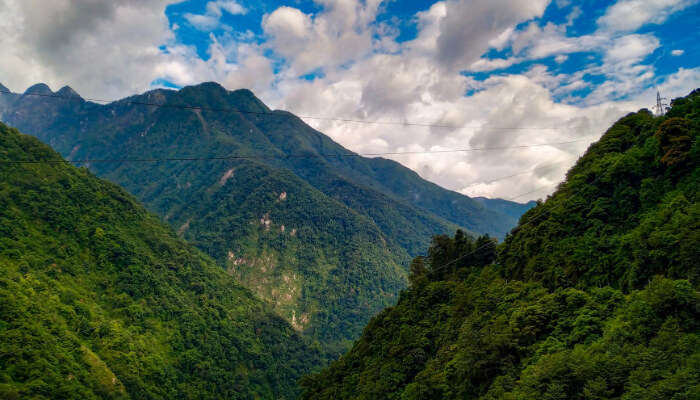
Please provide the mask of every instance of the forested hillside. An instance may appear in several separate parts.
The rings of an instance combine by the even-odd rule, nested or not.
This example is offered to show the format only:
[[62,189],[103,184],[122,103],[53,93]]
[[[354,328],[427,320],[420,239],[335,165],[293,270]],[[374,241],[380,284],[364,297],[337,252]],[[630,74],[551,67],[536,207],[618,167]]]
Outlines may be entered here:
[[592,145],[552,196],[526,213],[502,245],[497,246],[484,238],[474,241],[459,231],[455,238],[436,236],[427,257],[413,259],[410,289],[401,293],[399,303],[372,319],[351,351],[320,373],[303,379],[304,399],[467,399],[700,399],[700,245],[700,209],[696,192],[700,186],[700,89],[685,98],[675,100],[666,116],[654,117],[646,110],[626,116],[609,129],[600,141]]
[[[237,280],[267,302],[299,331],[323,344],[324,349],[338,355],[346,350],[372,315],[395,303],[398,292],[405,287],[409,257],[421,254],[433,234],[453,232],[460,226],[469,230],[502,236],[517,222],[517,216],[490,210],[465,196],[438,187],[391,160],[360,158],[289,113],[271,110],[247,90],[228,91],[212,82],[175,91],[159,89],[103,106],[85,101],[68,86],[55,93],[43,83],[29,88],[24,95],[1,95],[0,117],[28,134],[34,134],[69,159],[132,160],[178,158],[167,162],[90,162],[82,164],[99,176],[118,183],[174,227],[177,232],[228,269]],[[202,108],[181,108],[192,104]]]
[[58,162],[60,156],[36,139],[0,124],[0,399],[175,399],[287,399],[296,398],[298,378],[319,363],[319,353],[310,349],[294,329],[209,258],[177,237],[174,231],[144,209],[128,193],[114,185],[98,179],[85,169]]

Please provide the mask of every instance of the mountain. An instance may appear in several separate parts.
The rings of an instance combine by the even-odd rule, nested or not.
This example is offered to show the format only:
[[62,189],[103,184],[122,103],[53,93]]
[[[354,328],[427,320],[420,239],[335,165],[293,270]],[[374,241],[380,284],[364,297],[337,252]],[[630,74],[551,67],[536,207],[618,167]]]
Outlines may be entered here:
[[700,185],[700,89],[685,98],[675,99],[668,114],[656,118],[646,109],[617,121],[568,173],[567,178],[553,195],[524,214],[519,224],[500,246],[481,237],[477,242],[460,232],[453,238],[436,235],[426,257],[416,257],[411,265],[410,288],[401,293],[397,304],[372,319],[352,349],[324,371],[302,379],[303,399],[700,399],[700,243],[700,207],[697,196]]
[[482,197],[475,197],[472,199],[490,209],[495,210],[503,214],[511,216],[513,218],[518,219],[526,212],[537,205],[537,201],[530,201],[526,203],[520,203],[496,198],[494,199]]
[[[406,286],[406,267],[411,257],[421,253],[433,234],[453,232],[460,226],[468,231],[502,237],[516,223],[517,217],[486,208],[471,199],[421,179],[416,173],[391,160],[358,157],[288,112],[272,111],[248,90],[228,91],[216,83],[206,83],[177,91],[160,89],[105,105],[85,101],[70,88],[60,90],[67,96],[55,94],[45,85],[35,85],[23,95],[8,95],[0,109],[1,119],[46,142],[68,159],[93,159],[82,164],[101,177],[118,183],[166,220],[184,237],[224,266],[242,284],[273,305],[274,309],[298,330],[318,341],[333,353],[341,354],[358,335],[370,316],[396,301],[396,294]],[[143,160],[139,162],[104,161],[122,159]],[[176,159],[166,162],[146,162],[165,158]]]
[[47,146],[0,123],[0,355],[0,398],[126,399],[217,398],[256,399],[294,398],[297,393],[296,380],[320,362],[319,353],[310,349],[294,329],[210,259],[178,237],[173,230],[144,209],[132,196],[113,184],[100,180],[83,168],[73,167]]

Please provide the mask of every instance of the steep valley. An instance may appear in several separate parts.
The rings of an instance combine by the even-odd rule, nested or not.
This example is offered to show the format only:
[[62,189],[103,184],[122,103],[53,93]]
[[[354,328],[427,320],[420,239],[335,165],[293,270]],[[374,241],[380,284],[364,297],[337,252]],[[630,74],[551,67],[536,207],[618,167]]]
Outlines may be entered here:
[[501,237],[516,223],[518,216],[493,210],[465,196],[437,187],[394,161],[359,157],[310,127],[290,113],[270,110],[248,90],[229,91],[212,82],[175,91],[159,89],[102,106],[85,101],[69,87],[54,93],[44,84],[35,85],[21,95],[4,95],[0,110],[1,119],[39,138],[70,159],[94,160],[79,164],[127,189],[174,227],[179,234],[219,262],[241,283],[272,304],[276,311],[301,332],[319,342],[332,354],[339,354],[348,348],[372,315],[395,302],[398,292],[406,286],[407,266],[411,256],[419,255],[434,234],[454,232],[459,226],[471,232]]

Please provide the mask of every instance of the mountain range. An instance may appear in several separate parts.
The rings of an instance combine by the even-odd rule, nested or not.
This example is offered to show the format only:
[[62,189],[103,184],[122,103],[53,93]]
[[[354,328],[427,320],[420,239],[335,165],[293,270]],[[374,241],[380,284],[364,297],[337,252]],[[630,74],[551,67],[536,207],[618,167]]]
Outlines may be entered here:
[[[642,110],[619,119],[578,161],[554,194],[527,211],[501,244],[486,234],[476,238],[459,228],[454,235],[434,234],[426,253],[410,261],[407,289],[400,291],[394,304],[371,319],[351,349],[323,370],[318,368],[343,347],[342,335],[323,336],[295,318],[281,318],[281,304],[264,295],[264,283],[242,255],[224,255],[225,265],[204,253],[206,240],[191,244],[184,240],[196,222],[168,224],[176,215],[150,213],[127,191],[67,161],[41,141],[0,123],[0,398],[141,399],[186,398],[301,399],[692,399],[700,397],[700,213],[698,198],[700,183],[700,89],[674,101],[664,117]],[[224,167],[195,163],[182,166],[184,177],[210,174],[215,183],[203,186],[185,202],[177,196],[151,204],[224,221],[246,252],[260,251],[282,276],[282,283],[294,280],[287,274],[307,272],[302,291],[320,290],[317,299],[369,301],[358,288],[380,291],[404,273],[395,245],[374,220],[330,196],[289,169],[261,162],[259,156],[225,160]],[[173,167],[167,162],[151,164],[152,157],[120,163],[114,177],[136,172],[144,183]],[[351,304],[319,303],[312,319],[326,312],[352,313]],[[70,127],[70,122],[38,102],[33,110]],[[191,239],[214,240],[227,230],[202,229]],[[87,134],[80,144],[120,143],[108,134],[101,139]],[[282,229],[282,222],[308,218],[309,227]],[[14,108],[14,116],[41,124],[41,117],[26,115],[28,108]],[[169,193],[165,183],[154,183],[143,190],[159,200],[158,189]],[[132,132],[113,128],[104,131],[127,142]],[[351,330],[364,316],[352,322],[335,320],[335,328]],[[357,291],[345,297],[323,292],[332,289],[352,288]],[[518,206],[495,200],[502,212],[518,212]],[[199,204],[222,206],[207,214]],[[91,168],[110,161],[93,157]],[[368,282],[334,280],[366,277]],[[345,256],[355,263],[342,270]]]
[[290,113],[270,109],[247,90],[229,91],[213,82],[176,90],[159,89],[103,105],[84,100],[68,86],[54,92],[44,84],[33,85],[23,94],[0,94],[0,119],[44,141],[69,160],[89,160],[77,164],[125,188],[176,229],[177,233],[217,261],[238,282],[270,304],[277,313],[332,354],[340,354],[349,346],[372,315],[396,301],[398,292],[405,287],[409,259],[421,253],[434,234],[450,233],[460,228],[473,234],[487,233],[501,239],[532,204],[523,205],[502,200],[475,200],[425,181],[414,172],[393,161],[380,158],[366,158],[352,153]]

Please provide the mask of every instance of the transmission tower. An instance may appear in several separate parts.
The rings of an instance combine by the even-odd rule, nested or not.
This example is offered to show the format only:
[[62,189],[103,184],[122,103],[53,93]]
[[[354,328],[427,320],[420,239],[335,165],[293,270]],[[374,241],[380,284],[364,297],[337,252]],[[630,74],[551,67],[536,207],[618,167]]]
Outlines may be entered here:
[[655,109],[657,117],[658,116],[664,115],[668,107],[668,103],[663,102],[668,99],[661,97],[660,93],[657,89],[657,96]]

